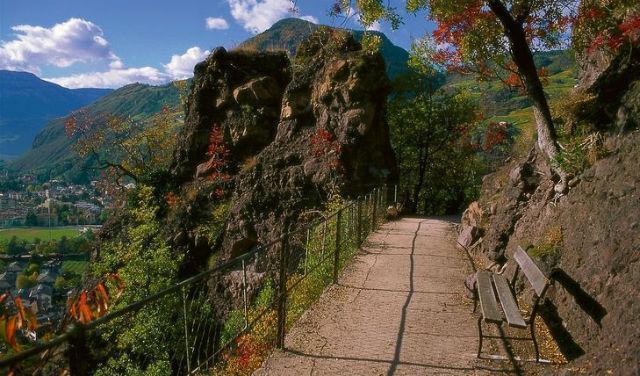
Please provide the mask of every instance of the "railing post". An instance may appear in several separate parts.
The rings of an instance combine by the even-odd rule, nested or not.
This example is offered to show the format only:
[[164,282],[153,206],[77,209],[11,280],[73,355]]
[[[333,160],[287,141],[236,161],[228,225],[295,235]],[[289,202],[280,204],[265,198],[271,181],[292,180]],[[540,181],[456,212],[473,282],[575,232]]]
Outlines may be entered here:
[[76,322],[70,326],[69,331],[71,335],[68,342],[69,346],[66,353],[69,364],[69,370],[70,374],[75,376],[77,375],[82,376],[89,375],[89,364],[91,357],[91,352],[86,343],[86,329],[82,323]]
[[357,202],[357,231],[356,229],[357,235],[357,242],[358,246],[362,245],[362,202],[360,197],[358,197]]
[[377,209],[378,193],[378,189],[376,188],[373,193],[373,205],[372,212],[371,229],[372,233],[375,230],[376,226],[376,213]]
[[245,261],[246,260],[242,259],[242,276],[243,298],[243,307],[245,324],[244,326],[245,330],[248,326],[248,312],[247,291],[247,278]]
[[190,374],[191,372],[190,356],[189,351],[188,328],[187,321],[186,296],[186,291],[184,285],[182,288],[183,314],[184,325],[185,345],[186,361],[187,369],[187,373]]
[[308,228],[306,232],[305,251],[304,269],[304,273],[305,277],[307,275],[308,267],[309,250],[310,232],[310,228]]
[[335,239],[334,260],[333,279],[333,283],[336,284],[338,279],[339,266],[340,256],[340,238],[342,214],[342,209],[339,209],[336,216],[336,234]]
[[288,246],[287,244],[288,238],[286,234],[282,239],[280,246],[280,258],[279,273],[278,294],[277,317],[278,326],[277,330],[276,347],[279,349],[284,349],[284,344],[286,325],[286,286],[287,278],[286,274],[287,272]]

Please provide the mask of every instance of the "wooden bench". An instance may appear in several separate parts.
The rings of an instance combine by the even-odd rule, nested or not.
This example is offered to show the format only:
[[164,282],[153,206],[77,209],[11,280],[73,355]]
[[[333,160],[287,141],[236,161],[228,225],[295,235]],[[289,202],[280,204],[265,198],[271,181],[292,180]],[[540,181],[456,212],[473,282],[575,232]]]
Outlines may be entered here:
[[[505,322],[511,327],[523,329],[529,327],[536,354],[535,362],[540,362],[539,350],[535,335],[535,328],[534,323],[539,305],[551,282],[522,248],[518,247],[514,255],[514,259],[517,265],[513,277],[509,283],[504,275],[485,270],[478,270],[477,275],[477,296],[480,302],[481,314],[478,320],[479,342],[477,357],[480,358],[483,342],[482,321],[500,326]],[[527,280],[535,291],[530,318],[526,321],[521,313],[513,290],[519,271],[522,271]]]

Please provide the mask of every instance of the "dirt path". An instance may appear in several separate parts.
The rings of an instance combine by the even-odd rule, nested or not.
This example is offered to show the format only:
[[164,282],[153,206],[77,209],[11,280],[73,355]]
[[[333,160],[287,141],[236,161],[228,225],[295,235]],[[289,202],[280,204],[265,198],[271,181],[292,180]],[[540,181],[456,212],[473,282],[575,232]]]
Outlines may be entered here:
[[470,302],[464,296],[463,280],[470,268],[464,252],[455,249],[451,223],[440,220],[411,218],[385,224],[369,237],[364,250],[343,273],[338,284],[329,288],[320,299],[296,324],[286,337],[286,351],[276,351],[254,375],[471,375],[488,372],[476,368],[477,329]]

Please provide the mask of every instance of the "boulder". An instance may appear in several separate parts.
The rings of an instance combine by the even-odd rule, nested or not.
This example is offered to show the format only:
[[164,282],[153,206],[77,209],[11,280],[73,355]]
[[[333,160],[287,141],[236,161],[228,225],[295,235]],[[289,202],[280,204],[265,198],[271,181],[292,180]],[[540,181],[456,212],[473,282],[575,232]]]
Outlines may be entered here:
[[473,226],[467,226],[462,229],[459,235],[457,240],[458,246],[461,246],[468,250],[482,235],[483,231],[481,228]]

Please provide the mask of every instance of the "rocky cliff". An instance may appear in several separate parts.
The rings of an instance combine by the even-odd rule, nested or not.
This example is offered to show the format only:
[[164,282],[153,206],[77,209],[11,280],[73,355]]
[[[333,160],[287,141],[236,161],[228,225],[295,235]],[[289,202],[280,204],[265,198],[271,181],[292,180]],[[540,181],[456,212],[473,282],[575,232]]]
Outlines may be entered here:
[[[321,207],[330,195],[356,196],[384,183],[389,183],[397,179],[395,158],[389,142],[388,127],[385,120],[385,104],[389,86],[385,73],[385,64],[380,54],[365,52],[349,33],[320,29],[301,45],[295,58],[290,61],[284,53],[214,50],[206,60],[196,66],[192,90],[189,97],[185,125],[179,136],[172,169],[171,190],[179,196],[181,204],[169,210],[167,215],[173,246],[187,253],[186,270],[191,271],[205,268],[209,257],[215,252],[218,261],[242,254],[258,244],[264,243],[313,218],[305,214]],[[202,228],[222,206],[225,216],[222,230],[212,235]],[[214,145],[218,136],[220,145]]]
[[[640,315],[640,236],[640,201],[638,160],[640,156],[640,111],[640,56],[636,50],[630,55],[628,51],[613,58],[583,60],[583,75],[576,96],[584,99],[571,110],[571,119],[565,123],[570,129],[579,126],[592,133],[584,143],[599,150],[590,166],[577,173],[570,184],[572,188],[565,196],[555,198],[549,168],[539,152],[534,148],[525,160],[514,161],[493,174],[485,177],[480,200],[470,206],[463,216],[459,242],[474,252],[500,264],[509,259],[518,245],[524,247],[555,280],[545,308],[545,318],[562,351],[570,361],[567,370],[578,370],[588,374],[639,374],[640,332],[637,319]],[[518,287],[531,295],[523,282]]]

